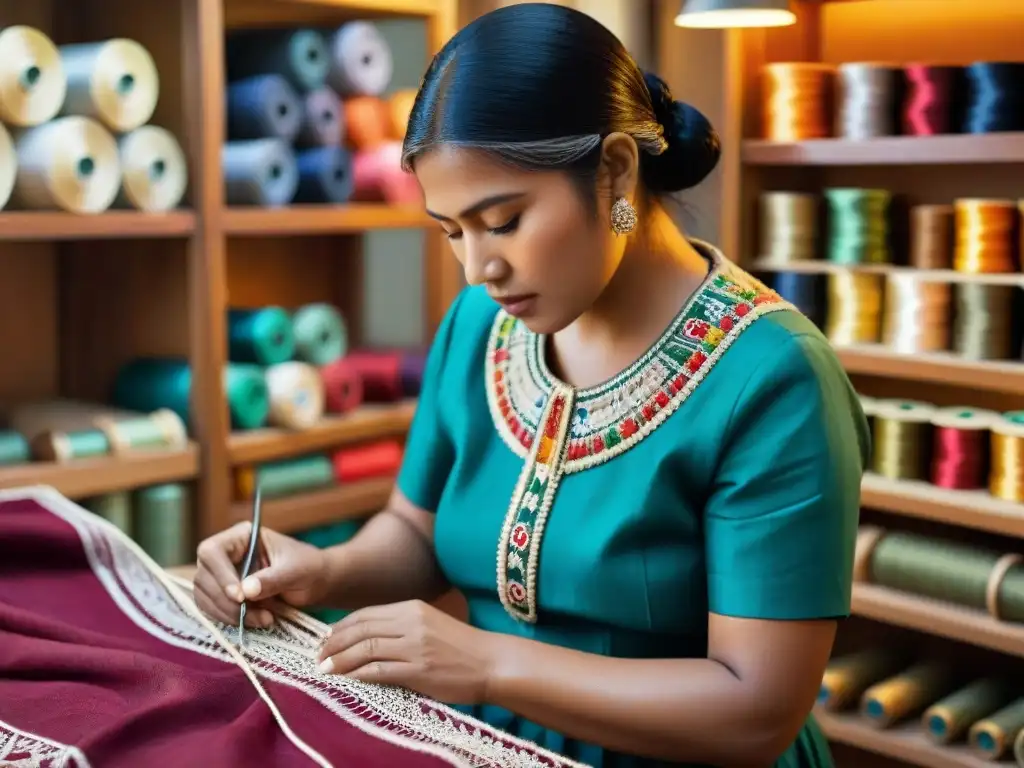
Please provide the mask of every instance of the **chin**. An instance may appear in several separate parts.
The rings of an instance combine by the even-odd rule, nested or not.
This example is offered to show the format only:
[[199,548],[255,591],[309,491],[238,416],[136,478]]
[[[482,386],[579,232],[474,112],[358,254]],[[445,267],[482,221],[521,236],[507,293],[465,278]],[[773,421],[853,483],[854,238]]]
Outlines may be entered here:
[[538,315],[519,318],[519,321],[529,330],[535,334],[542,335],[552,335],[564,329],[570,325],[573,320],[558,319]]

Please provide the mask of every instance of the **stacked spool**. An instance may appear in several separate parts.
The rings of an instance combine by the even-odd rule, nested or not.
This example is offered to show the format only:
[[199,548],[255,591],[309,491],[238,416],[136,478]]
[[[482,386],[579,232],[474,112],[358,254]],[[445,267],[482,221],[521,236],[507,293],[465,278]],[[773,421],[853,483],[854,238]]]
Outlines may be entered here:
[[954,202],[955,214],[955,248],[953,266],[956,271],[974,274],[992,274],[1018,271],[1017,250],[1017,233],[1019,225],[1018,204],[1012,200],[992,199],[959,199]]
[[140,488],[135,490],[110,493],[88,499],[82,502],[86,509],[108,521],[138,543],[147,554],[159,565],[166,568],[189,564],[194,561],[194,512],[190,490],[185,484],[171,483]]
[[951,332],[950,324],[952,311],[952,285],[915,272],[899,272],[886,275],[883,318],[882,343],[894,351],[903,354],[944,351],[949,349]]
[[385,97],[391,85],[393,66],[391,49],[376,26],[366,21],[351,21],[331,30],[305,29],[247,31],[231,35],[227,40],[227,136],[222,155],[227,204],[276,208],[290,204],[340,204],[355,200],[374,200],[396,204],[417,202],[420,194],[413,178],[400,168],[401,144],[416,91],[398,90]]
[[58,47],[41,31],[21,25],[0,29],[0,210],[7,206],[24,210],[55,210],[95,215],[113,207],[153,212],[172,210],[180,204],[187,188],[187,163],[177,139],[164,128],[149,124],[159,99],[159,74],[150,53],[138,42],[124,38]]
[[837,82],[838,86],[836,136],[850,140],[864,140],[897,134],[895,103],[897,86],[900,81],[900,70],[891,65],[857,62],[852,62],[839,65]]
[[828,205],[828,229],[829,237],[826,250],[827,258],[830,262],[843,265],[866,264],[883,264],[891,261],[889,246],[889,207],[892,195],[885,189],[830,188],[823,192]]
[[815,259],[819,233],[819,222],[818,199],[816,195],[790,192],[767,192],[760,195],[760,209],[761,237],[760,258],[774,264],[782,264]]

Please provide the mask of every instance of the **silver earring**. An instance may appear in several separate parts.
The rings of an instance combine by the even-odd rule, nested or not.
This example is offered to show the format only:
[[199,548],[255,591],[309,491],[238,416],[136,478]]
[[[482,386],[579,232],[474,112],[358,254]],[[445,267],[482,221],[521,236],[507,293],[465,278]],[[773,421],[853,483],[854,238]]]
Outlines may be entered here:
[[612,206],[611,213],[611,229],[618,235],[623,235],[631,233],[637,225],[637,214],[635,209],[629,201],[624,197],[619,197]]

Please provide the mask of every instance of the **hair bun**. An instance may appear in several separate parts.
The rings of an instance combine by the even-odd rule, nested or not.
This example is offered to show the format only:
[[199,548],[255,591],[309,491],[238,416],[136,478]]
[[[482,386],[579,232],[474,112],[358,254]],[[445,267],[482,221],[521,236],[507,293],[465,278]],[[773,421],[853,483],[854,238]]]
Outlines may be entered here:
[[695,187],[715,169],[721,153],[720,139],[710,122],[699,110],[684,102],[674,100],[666,83],[654,73],[644,72],[644,78],[651,96],[656,119],[663,125],[667,148],[661,155],[641,154],[641,164],[645,182],[653,192],[675,192]]

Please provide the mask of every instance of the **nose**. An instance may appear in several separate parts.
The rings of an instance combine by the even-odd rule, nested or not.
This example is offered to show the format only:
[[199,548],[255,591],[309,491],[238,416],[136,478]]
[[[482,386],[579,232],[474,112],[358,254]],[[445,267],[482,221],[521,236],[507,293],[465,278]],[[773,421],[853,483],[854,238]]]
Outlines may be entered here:
[[510,271],[508,262],[482,239],[466,237],[464,243],[464,252],[463,265],[466,282],[472,286],[481,285],[487,283],[500,283],[507,277]]

